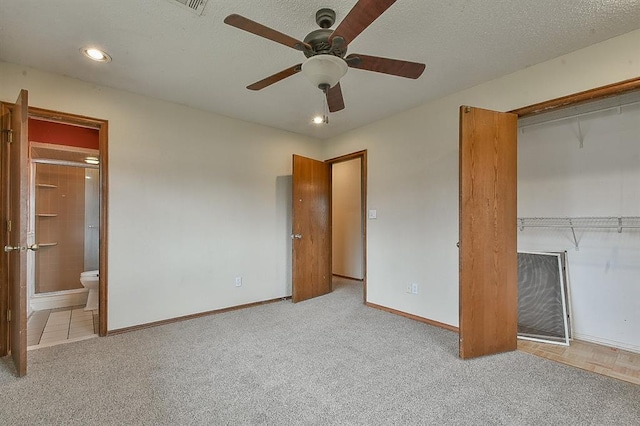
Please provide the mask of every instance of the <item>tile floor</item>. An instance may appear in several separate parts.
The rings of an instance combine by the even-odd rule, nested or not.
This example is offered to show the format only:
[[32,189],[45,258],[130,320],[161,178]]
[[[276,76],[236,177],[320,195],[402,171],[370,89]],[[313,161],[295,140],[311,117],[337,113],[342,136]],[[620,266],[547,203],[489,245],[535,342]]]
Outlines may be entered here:
[[97,311],[85,311],[83,306],[38,311],[34,311],[28,319],[27,328],[27,343],[28,349],[32,349],[80,340],[96,336],[97,324]]

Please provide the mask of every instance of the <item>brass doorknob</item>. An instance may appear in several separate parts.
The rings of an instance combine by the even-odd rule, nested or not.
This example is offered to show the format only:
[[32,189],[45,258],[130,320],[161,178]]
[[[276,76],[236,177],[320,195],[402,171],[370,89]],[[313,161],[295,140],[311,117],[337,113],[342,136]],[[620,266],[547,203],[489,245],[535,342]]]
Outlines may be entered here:
[[35,251],[34,252],[39,250],[40,246],[36,243],[35,244],[31,244],[33,245],[27,247],[28,251],[29,250]]
[[19,246],[5,246],[4,249],[5,252],[18,251],[22,251],[26,249],[25,247]]

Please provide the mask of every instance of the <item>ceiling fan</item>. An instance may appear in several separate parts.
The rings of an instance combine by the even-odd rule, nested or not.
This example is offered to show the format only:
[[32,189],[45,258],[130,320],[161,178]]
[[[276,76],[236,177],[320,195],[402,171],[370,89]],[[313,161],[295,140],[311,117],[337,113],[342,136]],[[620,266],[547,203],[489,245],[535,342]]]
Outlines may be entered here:
[[425,68],[425,64],[359,54],[346,54],[348,45],[364,30],[393,4],[397,0],[359,0],[334,31],[329,28],[335,23],[336,12],[325,7],[316,12],[316,21],[320,28],[311,32],[301,41],[237,14],[226,16],[224,23],[303,52],[307,58],[305,62],[295,65],[247,86],[251,90],[260,90],[300,72],[306,75],[312,83],[322,90],[325,94],[329,111],[334,112],[344,109],[344,101],[339,81],[344,75],[349,67],[414,79],[420,77]]

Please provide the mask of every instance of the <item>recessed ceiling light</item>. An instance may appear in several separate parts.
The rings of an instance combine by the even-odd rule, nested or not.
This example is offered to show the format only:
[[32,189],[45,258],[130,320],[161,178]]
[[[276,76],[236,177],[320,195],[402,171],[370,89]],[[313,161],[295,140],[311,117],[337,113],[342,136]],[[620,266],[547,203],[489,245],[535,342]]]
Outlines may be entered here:
[[313,118],[312,122],[315,124],[328,124],[328,116],[324,115],[326,116],[317,116]]
[[99,164],[99,159],[96,157],[86,157],[84,161],[88,164],[97,165]]
[[95,48],[82,48],[81,51],[85,56],[92,60],[99,62],[111,62],[111,57],[107,53],[99,49]]

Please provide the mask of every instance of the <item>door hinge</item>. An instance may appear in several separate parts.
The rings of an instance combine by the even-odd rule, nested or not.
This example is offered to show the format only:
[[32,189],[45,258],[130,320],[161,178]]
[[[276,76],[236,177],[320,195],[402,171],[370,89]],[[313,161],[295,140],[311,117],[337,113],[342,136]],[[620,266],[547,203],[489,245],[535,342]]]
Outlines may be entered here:
[[3,129],[2,132],[3,134],[7,134],[6,142],[8,143],[12,143],[13,141],[13,130],[9,129]]
[[12,224],[11,220],[7,220],[7,227],[6,225],[7,232],[11,232],[12,230]]

